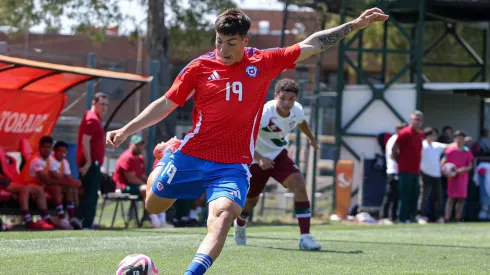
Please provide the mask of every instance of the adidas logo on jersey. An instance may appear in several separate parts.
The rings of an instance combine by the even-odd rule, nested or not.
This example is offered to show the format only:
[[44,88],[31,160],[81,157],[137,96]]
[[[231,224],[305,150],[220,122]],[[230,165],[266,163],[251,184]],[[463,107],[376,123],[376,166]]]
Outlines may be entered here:
[[213,73],[209,76],[207,80],[209,81],[212,80],[219,80],[220,78],[219,74],[215,71],[213,71]]
[[230,195],[239,199],[240,201],[241,199],[241,195],[239,190],[237,190],[229,192]]

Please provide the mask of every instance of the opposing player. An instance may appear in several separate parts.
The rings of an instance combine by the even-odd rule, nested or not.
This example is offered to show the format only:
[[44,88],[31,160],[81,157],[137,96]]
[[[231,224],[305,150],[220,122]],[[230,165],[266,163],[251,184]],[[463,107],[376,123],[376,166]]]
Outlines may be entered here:
[[246,225],[249,216],[255,207],[264,188],[270,176],[294,193],[294,207],[300,230],[301,235],[299,246],[301,250],[318,250],[322,247],[312,239],[310,232],[311,209],[306,189],[304,178],[295,163],[289,156],[286,148],[288,144],[288,134],[296,127],[307,136],[313,148],[318,149],[319,147],[304,117],[304,112],[302,106],[296,100],[300,88],[292,79],[281,79],[275,86],[274,100],[267,102],[263,109],[255,151],[254,160],[250,168],[251,176],[250,187],[242,214],[234,221],[235,233],[235,241],[237,245],[246,245]]
[[216,50],[193,60],[182,70],[167,93],[149,105],[143,112],[121,129],[109,132],[107,136],[107,144],[117,147],[129,136],[164,119],[178,106],[182,106],[190,97],[194,95],[193,127],[184,138],[180,147],[163,166],[156,167],[148,179],[148,190],[145,206],[150,213],[159,213],[168,209],[178,198],[197,198],[206,191],[209,213],[207,221],[208,232],[185,274],[204,274],[221,252],[231,225],[242,211],[249,186],[250,173],[247,165],[252,163],[255,147],[255,143],[267,90],[272,80],[285,70],[294,68],[295,64],[332,46],[354,30],[364,28],[376,21],[384,21],[389,18],[379,9],[375,8],[366,11],[357,19],[335,28],[315,33],[303,41],[290,47],[262,50],[247,47],[250,37],[248,33],[251,23],[250,19],[239,9],[230,9],[221,14],[215,22],[216,36]]

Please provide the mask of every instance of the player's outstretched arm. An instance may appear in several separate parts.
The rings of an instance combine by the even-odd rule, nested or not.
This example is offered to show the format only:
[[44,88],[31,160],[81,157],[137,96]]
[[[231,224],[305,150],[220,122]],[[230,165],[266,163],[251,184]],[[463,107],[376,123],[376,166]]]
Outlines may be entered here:
[[108,132],[106,139],[106,143],[114,147],[118,147],[122,143],[124,142],[127,137],[141,130],[153,125],[157,123],[168,116],[178,105],[169,99],[165,96],[162,97],[153,102],[149,105],[135,118],[122,128],[117,130]]
[[301,53],[296,63],[306,59],[323,51],[334,46],[336,43],[355,30],[363,29],[375,22],[381,22],[386,21],[389,17],[388,15],[384,14],[382,10],[378,8],[374,8],[367,10],[356,19],[352,21],[331,29],[320,31],[313,34],[300,43]]
[[315,138],[306,120],[303,121],[303,122],[297,125],[298,129],[307,136],[310,141],[310,143],[314,149],[319,149],[319,146],[315,139]]

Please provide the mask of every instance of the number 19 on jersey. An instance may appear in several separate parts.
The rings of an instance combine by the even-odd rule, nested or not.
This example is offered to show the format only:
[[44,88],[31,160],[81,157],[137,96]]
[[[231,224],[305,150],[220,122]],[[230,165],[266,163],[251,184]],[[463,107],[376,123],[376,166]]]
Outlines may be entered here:
[[230,84],[230,82],[227,82],[226,85],[226,101],[230,101],[231,92],[238,95],[238,101],[242,101],[242,83],[237,81]]

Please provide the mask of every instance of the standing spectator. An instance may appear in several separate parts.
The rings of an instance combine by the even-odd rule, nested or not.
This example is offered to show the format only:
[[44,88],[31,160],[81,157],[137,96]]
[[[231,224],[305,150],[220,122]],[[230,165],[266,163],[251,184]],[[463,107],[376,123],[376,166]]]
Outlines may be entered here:
[[398,164],[399,194],[399,203],[398,212],[400,222],[405,222],[409,223],[415,220],[415,216],[417,212],[417,206],[419,190],[420,186],[419,181],[420,168],[422,151],[422,147],[423,133],[420,129],[423,123],[423,113],[417,110],[411,114],[410,125],[404,128],[399,132],[398,137],[392,149],[392,155]]
[[443,153],[449,145],[447,144],[436,142],[437,136],[435,129],[429,127],[424,129],[424,137],[422,153],[421,170],[423,186],[422,187],[422,195],[420,201],[420,211],[422,216],[419,220],[419,223],[426,223],[428,220],[426,208],[426,204],[429,199],[429,193],[431,193],[431,203],[433,206],[432,210],[438,222],[442,223],[444,222],[443,207],[443,199],[441,179],[441,173],[440,160]]
[[442,132],[440,137],[439,137],[437,141],[441,143],[448,144],[452,143],[453,141],[453,130],[451,126],[450,126],[447,125],[442,128]]
[[105,142],[104,131],[101,119],[107,110],[108,104],[108,96],[103,93],[96,93],[92,101],[92,105],[91,109],[87,111],[82,119],[79,130],[77,153],[77,162],[81,176],[81,179],[84,190],[80,203],[79,208],[78,218],[82,220],[82,225],[84,229],[92,229],[93,223],[96,213],[96,209],[98,198],[98,193],[101,177],[101,167],[103,164],[105,153]]
[[461,221],[463,205],[468,193],[469,172],[472,168],[473,155],[471,153],[468,147],[464,146],[466,135],[461,131],[456,131],[454,134],[455,138],[454,139],[456,146],[452,146],[448,148],[444,157],[441,162],[442,166],[445,162],[452,163],[456,166],[456,171],[455,175],[448,175],[448,199],[445,211],[445,216],[446,222],[450,220],[454,205],[456,206],[455,219],[457,221]]
[[387,183],[385,196],[383,202],[382,209],[383,213],[382,217],[386,219],[389,217],[389,211],[391,207],[391,221],[394,222],[397,220],[397,214],[398,192],[398,166],[396,162],[392,157],[392,149],[397,139],[399,133],[406,125],[405,123],[401,123],[396,126],[395,134],[390,137],[387,142],[385,147],[386,165]]

